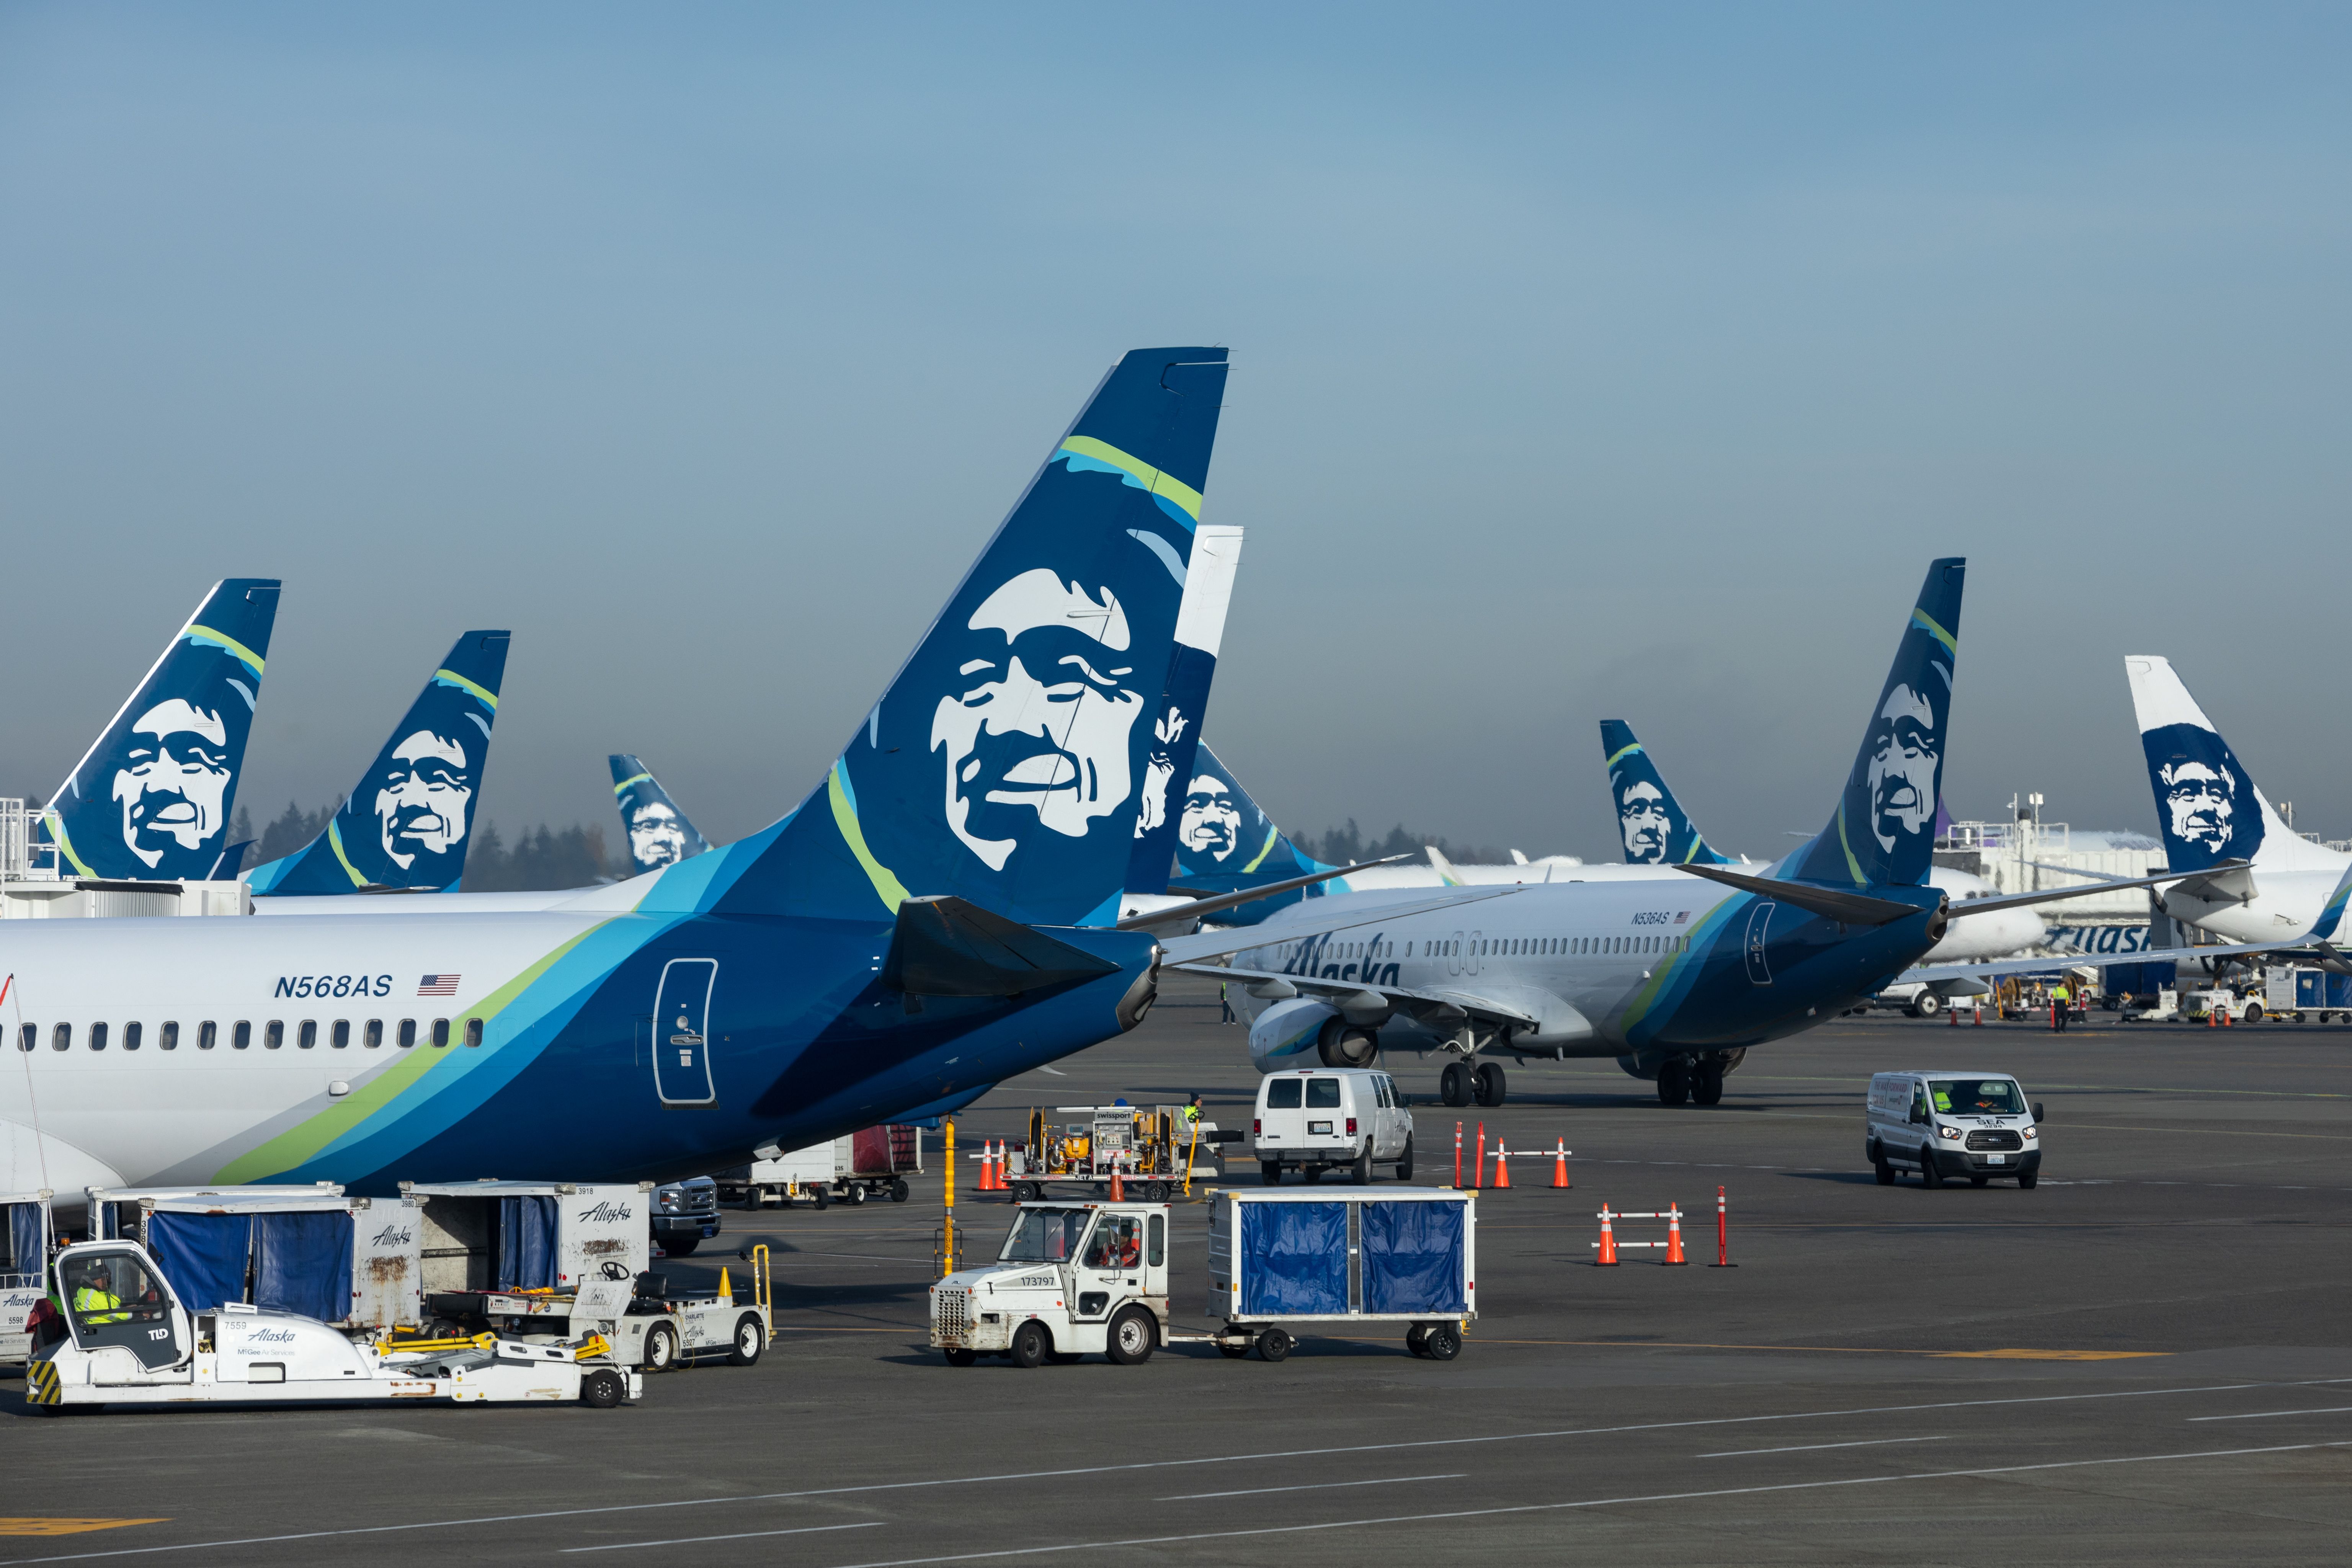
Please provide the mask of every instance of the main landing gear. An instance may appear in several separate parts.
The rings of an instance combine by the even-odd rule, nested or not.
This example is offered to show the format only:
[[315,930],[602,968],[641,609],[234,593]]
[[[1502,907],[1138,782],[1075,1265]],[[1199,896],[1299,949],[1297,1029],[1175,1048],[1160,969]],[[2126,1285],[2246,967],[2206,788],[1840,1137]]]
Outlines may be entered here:
[[1687,1101],[1703,1107],[1719,1104],[1723,1090],[1725,1068],[1719,1058],[1675,1058],[1661,1065],[1657,1079],[1657,1095],[1662,1106],[1680,1106]]
[[1444,1105],[1461,1108],[1474,1102],[1482,1107],[1496,1108],[1505,1104],[1507,1092],[1507,1076],[1502,1066],[1495,1062],[1473,1063],[1458,1060],[1448,1064],[1441,1073],[1440,1092]]

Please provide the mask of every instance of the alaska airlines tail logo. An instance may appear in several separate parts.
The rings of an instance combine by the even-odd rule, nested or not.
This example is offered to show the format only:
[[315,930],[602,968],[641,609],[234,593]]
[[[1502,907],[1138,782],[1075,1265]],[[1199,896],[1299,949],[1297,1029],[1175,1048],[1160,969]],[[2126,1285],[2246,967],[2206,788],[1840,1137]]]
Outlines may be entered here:
[[2142,738],[2171,870],[2200,870],[2225,858],[2253,859],[2265,837],[2263,816],[2248,775],[2217,731],[2182,721],[2143,732]]
[[626,753],[609,756],[614,791],[634,870],[641,875],[704,854],[710,847],[638,757]]
[[1239,868],[1234,858],[1244,847],[1244,816],[1232,791],[1216,776],[1204,773],[1196,775],[1186,791],[1178,828],[1178,842],[1192,859],[1221,868]]

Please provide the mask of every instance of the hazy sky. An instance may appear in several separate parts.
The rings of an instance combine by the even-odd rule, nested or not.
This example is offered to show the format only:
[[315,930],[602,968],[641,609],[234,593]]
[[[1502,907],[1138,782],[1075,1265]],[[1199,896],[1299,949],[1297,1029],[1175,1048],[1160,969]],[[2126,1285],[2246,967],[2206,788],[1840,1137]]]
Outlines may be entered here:
[[1309,829],[1347,815],[1542,851],[1611,847],[1595,720],[1628,719],[1717,844],[1770,855],[1825,820],[1927,558],[1971,557],[1947,799],[1965,817],[2037,787],[2078,826],[2153,825],[2119,656],[2168,653],[2267,791],[2331,836],[2352,834],[2342,722],[2352,14],[2327,7],[1393,7],[0,5],[0,531],[7,558],[0,789],[51,789],[212,580],[235,574],[287,580],[243,800],[256,814],[347,789],[459,629],[515,630],[485,807],[492,817],[608,820],[607,751],[639,751],[714,840],[771,821],[816,781],[1106,365],[1131,345],[1220,342],[1235,354],[1207,515],[1250,530],[1207,734],[1277,817]]

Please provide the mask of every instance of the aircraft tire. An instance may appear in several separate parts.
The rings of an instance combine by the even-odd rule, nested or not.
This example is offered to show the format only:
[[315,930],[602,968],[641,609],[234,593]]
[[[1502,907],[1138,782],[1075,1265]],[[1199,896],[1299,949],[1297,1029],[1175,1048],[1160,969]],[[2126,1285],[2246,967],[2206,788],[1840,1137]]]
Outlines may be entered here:
[[1693,1103],[1702,1106],[1713,1106],[1719,1103],[1723,1093],[1724,1075],[1721,1063],[1712,1060],[1703,1060],[1694,1065],[1690,1077],[1690,1093]]
[[1507,1089],[1507,1075],[1499,1062],[1486,1062],[1479,1065],[1474,1077],[1475,1093],[1477,1103],[1483,1107],[1499,1108],[1506,1102]]
[[1682,1058],[1670,1058],[1661,1065],[1656,1081],[1657,1096],[1662,1106],[1679,1107],[1689,1099],[1689,1072],[1687,1065]]
[[1440,1096],[1442,1103],[1448,1107],[1459,1108],[1468,1104],[1471,1098],[1468,1071],[1465,1064],[1459,1061],[1447,1063],[1441,1075]]

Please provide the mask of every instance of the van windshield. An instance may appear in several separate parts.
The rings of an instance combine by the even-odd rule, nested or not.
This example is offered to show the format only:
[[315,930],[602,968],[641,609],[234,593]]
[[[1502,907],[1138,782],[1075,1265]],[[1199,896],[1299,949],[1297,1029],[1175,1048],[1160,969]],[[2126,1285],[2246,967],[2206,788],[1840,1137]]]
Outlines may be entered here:
[[1092,1215],[1086,1207],[1025,1208],[1019,1213],[1000,1253],[999,1261],[1019,1263],[1056,1263],[1070,1260]]
[[1981,1079],[1931,1080],[1930,1094],[1937,1110],[1947,1115],[2020,1116],[2025,1114],[2021,1094],[2013,1081],[2005,1079]]
[[1340,1087],[1338,1078],[1318,1078],[1307,1079],[1306,1103],[1307,1109],[1338,1109],[1340,1104]]

